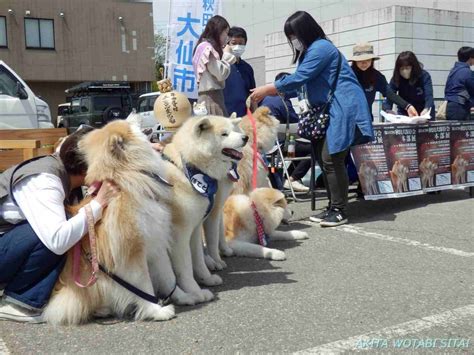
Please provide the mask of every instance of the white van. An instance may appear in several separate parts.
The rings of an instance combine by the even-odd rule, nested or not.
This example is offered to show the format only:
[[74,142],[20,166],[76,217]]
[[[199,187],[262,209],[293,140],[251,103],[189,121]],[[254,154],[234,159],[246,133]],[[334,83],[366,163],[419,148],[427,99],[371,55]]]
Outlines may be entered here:
[[54,128],[51,118],[51,113],[48,104],[44,101],[36,96],[24,81],[9,67],[4,62],[0,60],[0,129],[20,129],[43,128]]
[[142,128],[151,128],[156,126],[158,122],[155,117],[154,112],[154,104],[156,100],[160,94],[160,92],[153,92],[149,93],[143,94],[139,96],[137,107],[137,112],[142,118]]

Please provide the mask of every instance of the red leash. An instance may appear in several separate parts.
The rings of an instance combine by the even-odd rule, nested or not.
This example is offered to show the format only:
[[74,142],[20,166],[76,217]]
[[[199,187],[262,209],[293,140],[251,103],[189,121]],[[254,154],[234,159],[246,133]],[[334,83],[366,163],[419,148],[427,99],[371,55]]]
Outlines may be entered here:
[[256,122],[249,107],[247,107],[247,114],[249,118],[252,125],[253,133],[253,144],[252,148],[253,150],[253,161],[252,182],[252,190],[256,189],[257,185],[257,175],[258,169],[257,165],[258,163],[259,155],[257,147],[257,131]]

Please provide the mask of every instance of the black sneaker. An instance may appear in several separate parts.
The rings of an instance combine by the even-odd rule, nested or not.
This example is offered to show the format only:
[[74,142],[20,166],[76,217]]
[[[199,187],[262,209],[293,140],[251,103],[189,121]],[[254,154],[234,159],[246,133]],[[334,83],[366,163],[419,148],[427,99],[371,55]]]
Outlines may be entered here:
[[326,207],[326,209],[318,214],[313,216],[309,217],[309,220],[313,222],[319,223],[323,220],[329,215],[330,209],[329,207]]
[[341,210],[336,208],[332,208],[329,212],[326,218],[325,218],[319,223],[323,227],[333,227],[338,226],[344,224],[348,222],[346,214]]

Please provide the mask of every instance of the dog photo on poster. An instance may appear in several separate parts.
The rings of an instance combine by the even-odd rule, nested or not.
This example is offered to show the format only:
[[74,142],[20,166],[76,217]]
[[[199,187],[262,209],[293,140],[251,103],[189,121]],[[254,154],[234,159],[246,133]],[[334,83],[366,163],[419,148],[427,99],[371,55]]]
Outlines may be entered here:
[[451,170],[453,187],[457,187],[474,186],[474,122],[463,122],[454,124],[451,127]]
[[372,200],[389,197],[388,194],[393,194],[394,190],[390,178],[383,141],[383,129],[382,125],[374,125],[374,135],[375,139],[371,143],[355,146],[351,148],[352,156],[356,166],[362,190],[366,200]]
[[413,125],[394,124],[396,125],[388,125],[384,126],[383,135],[383,140],[390,177],[395,195],[394,197],[400,197],[410,195],[423,194],[419,172],[419,168],[417,146],[417,127]]
[[427,192],[447,189],[451,189],[451,160],[450,139],[451,125],[446,122],[434,123],[418,125],[417,142],[419,165],[419,171],[423,190]]

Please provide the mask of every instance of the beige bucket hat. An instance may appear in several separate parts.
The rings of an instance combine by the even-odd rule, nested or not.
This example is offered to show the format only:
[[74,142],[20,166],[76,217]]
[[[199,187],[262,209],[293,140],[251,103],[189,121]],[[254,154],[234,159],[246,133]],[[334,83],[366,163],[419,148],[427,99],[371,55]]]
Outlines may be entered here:
[[377,60],[381,58],[377,56],[374,53],[373,45],[367,42],[363,43],[356,44],[353,48],[353,56],[348,60],[351,61],[359,61],[370,60],[370,59]]

